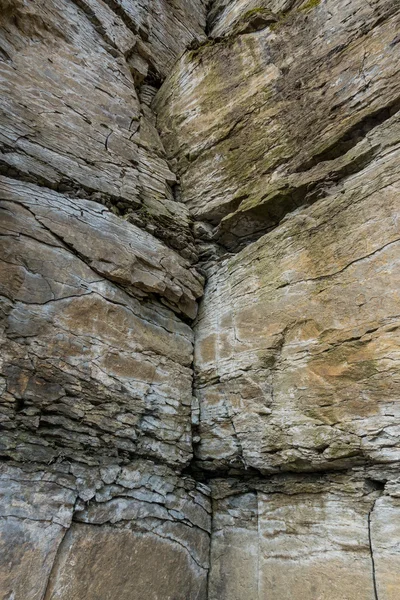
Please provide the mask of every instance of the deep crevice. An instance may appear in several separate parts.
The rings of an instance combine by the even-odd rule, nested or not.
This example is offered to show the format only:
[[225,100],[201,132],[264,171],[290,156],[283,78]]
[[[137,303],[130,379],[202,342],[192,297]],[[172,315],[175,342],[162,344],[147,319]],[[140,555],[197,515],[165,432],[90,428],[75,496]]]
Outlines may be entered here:
[[376,499],[375,499],[369,512],[368,513],[368,534],[369,548],[371,560],[372,576],[374,596],[374,600],[379,600],[376,573],[375,561],[373,547],[371,528],[371,519],[374,508],[376,503]]
[[104,40],[108,45],[112,47],[112,53],[117,55],[115,56],[119,56],[120,52],[115,43],[114,40],[109,37],[101,21],[97,16],[94,10],[83,0],[72,0],[85,14],[87,18],[92,24],[94,28],[97,32]]
[[[387,105],[367,115],[348,129],[342,136],[335,140],[323,151],[317,154],[297,167],[296,172],[300,173],[308,170],[322,162],[334,160],[345,154],[354,147],[367,136],[367,134],[395,115],[400,109],[400,99],[397,98]],[[332,107],[331,112],[335,111],[336,107]]]

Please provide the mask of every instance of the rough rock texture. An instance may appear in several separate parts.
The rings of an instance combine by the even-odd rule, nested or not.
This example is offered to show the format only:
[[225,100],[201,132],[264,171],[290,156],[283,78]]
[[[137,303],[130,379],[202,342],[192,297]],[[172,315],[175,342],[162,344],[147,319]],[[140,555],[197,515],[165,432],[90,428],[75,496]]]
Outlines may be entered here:
[[218,470],[233,464],[256,468],[261,471],[337,468],[367,460],[386,462],[399,460],[400,415],[397,400],[399,393],[399,316],[400,230],[397,218],[400,194],[399,151],[392,146],[360,172],[346,179],[335,192],[304,210],[290,215],[279,227],[232,258],[223,261],[210,278],[197,326],[196,359],[198,393],[201,415],[198,457],[209,468]]
[[400,150],[400,7],[388,0],[0,0],[0,391],[0,600],[347,600],[399,600],[400,578],[399,246]]
[[208,488],[181,474],[192,458],[192,381],[193,333],[190,324],[197,312],[197,301],[203,292],[204,278],[190,265],[197,257],[188,209],[180,203],[176,176],[167,161],[150,105],[161,79],[190,42],[204,40],[205,8],[202,1],[152,2],[85,0],[1,1],[0,6],[1,111],[0,115],[1,357],[1,520],[0,599],[5,600],[93,599],[206,600],[211,516]]
[[112,215],[106,208],[87,200],[74,201],[54,192],[4,178],[0,182],[2,205],[1,231],[3,240],[2,287],[5,333],[2,355],[2,375],[4,383],[2,452],[19,459],[53,460],[60,455],[92,463],[135,454],[148,455],[171,464],[186,465],[191,459],[192,331],[163,302],[193,317],[195,313],[195,297],[201,294],[201,285],[184,260],[146,233]]
[[[159,122],[167,148],[179,161],[183,199],[197,217],[217,224],[224,217],[220,232],[234,247],[253,234],[265,230],[276,224],[288,210],[312,200],[316,193],[312,188],[318,186],[320,195],[344,171],[356,170],[362,157],[355,161],[351,154],[341,165],[339,174],[335,162],[329,170],[324,162],[345,154],[368,132],[398,109],[400,98],[399,58],[400,48],[397,39],[400,18],[397,5],[390,0],[340,2],[329,0],[298,3],[289,10],[266,17],[262,30],[235,35],[235,26],[222,38],[182,57],[158,96]],[[242,19],[247,22],[258,9],[246,10],[246,3],[232,3],[231,10],[243,5]],[[276,9],[275,3],[263,3],[267,5]]]
[[[195,228],[205,247],[200,255],[209,276],[195,329],[195,387],[200,409],[195,441],[195,469],[202,475],[237,478],[213,482],[214,511],[209,596],[212,600],[252,598],[363,599],[379,600],[398,596],[399,534],[395,483],[399,474],[400,447],[399,378],[399,249],[400,169],[399,6],[386,0],[369,2],[216,0],[208,16],[209,42],[183,55],[155,98],[161,137],[171,158],[176,158],[181,181],[181,198],[201,223]],[[300,476],[273,474],[296,471]]]
[[122,467],[112,466],[97,468],[65,463],[39,470],[31,467],[4,466],[0,474],[1,494],[1,598],[27,598],[34,600],[55,598],[72,599],[84,597],[90,599],[117,597],[123,600],[139,600],[145,597],[154,600],[171,597],[186,600],[189,596],[195,600],[205,600],[209,552],[210,508],[206,488],[187,478],[180,478],[168,468],[146,461],[136,460]]
[[190,232],[188,210],[174,201],[172,185],[176,184],[176,178],[166,162],[162,145],[154,125],[154,117],[148,105],[155,91],[152,85],[158,81],[159,75],[184,49],[191,40],[205,38],[200,27],[205,18],[202,0],[176,2],[171,10],[165,0],[138,4],[134,1],[108,2],[101,0],[40,0],[34,3],[22,0],[10,3],[2,0],[0,43],[3,75],[0,84],[0,111],[2,127],[0,138],[0,165],[6,174],[21,176],[70,195],[90,198],[112,207],[115,212],[129,216],[166,239],[169,244],[190,256],[195,255]]
[[[398,361],[399,177],[400,141],[398,55],[399,9],[391,2],[343,2],[339,7],[327,0],[320,2],[292,2],[279,7],[273,3],[217,3],[211,16],[215,41],[182,58],[158,95],[159,123],[170,152],[179,159],[182,181],[182,197],[197,217],[217,224],[213,237],[231,250],[260,237],[234,257],[224,257],[209,269],[210,276],[196,328],[196,366],[200,417],[197,458],[202,467],[210,470],[254,468],[263,473],[276,471],[341,468],[367,461],[399,461]],[[254,18],[265,20],[256,31]]]
[[[214,600],[221,598],[259,600],[270,596],[279,599],[363,600],[390,599],[398,597],[399,539],[398,525],[400,505],[398,495],[398,464],[395,471],[364,472],[355,470],[342,474],[274,477],[269,480],[251,480],[239,485],[233,481],[215,480],[213,484],[214,510],[209,599]],[[379,477],[380,481],[369,479],[370,475]]]

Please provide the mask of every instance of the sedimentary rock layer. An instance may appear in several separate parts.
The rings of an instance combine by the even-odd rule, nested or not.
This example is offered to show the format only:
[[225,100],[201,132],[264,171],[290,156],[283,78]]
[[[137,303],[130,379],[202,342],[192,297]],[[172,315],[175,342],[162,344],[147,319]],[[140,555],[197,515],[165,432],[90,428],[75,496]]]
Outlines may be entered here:
[[397,218],[400,197],[399,150],[394,144],[356,175],[348,177],[328,196],[306,209],[293,213],[276,229],[233,257],[222,261],[210,278],[196,328],[196,360],[198,395],[200,403],[200,440],[197,455],[205,468],[253,467],[261,471],[323,469],[367,461],[389,462],[399,460],[398,364],[399,302],[398,289],[400,229]]
[[321,2],[254,3],[250,2],[217,2],[210,14],[211,42],[183,56],[155,99],[162,136],[170,155],[177,158],[182,181],[182,198],[197,217],[215,224],[214,240],[235,252],[248,245],[234,257],[224,256],[210,265],[206,293],[196,327],[196,381],[200,410],[199,441],[196,454],[200,467],[212,470],[254,468],[262,472],[340,468],[365,461],[399,461],[397,364],[399,231],[399,94],[397,70],[399,10],[392,2],[343,2],[339,8],[328,0]]
[[2,56],[0,157],[2,172],[10,176],[18,176],[70,195],[92,199],[107,205],[116,213],[127,215],[190,257],[194,256],[193,240],[190,233],[188,211],[174,200],[172,186],[176,184],[176,177],[168,166],[149,105],[162,71],[181,53],[190,41],[202,38],[201,25],[204,20],[203,2],[177,2],[171,10],[164,1],[138,4],[134,2],[104,2],[100,0],[49,0],[30,3],[20,0],[12,3],[2,0],[0,47]]
[[266,600],[398,600],[400,556],[399,267],[400,151],[399,6],[389,0],[39,0],[0,0],[0,282],[1,330],[0,600]]
[[150,105],[162,77],[190,42],[204,39],[205,8],[202,2],[115,2],[98,0],[4,1],[0,2],[1,111],[0,115],[1,357],[1,438],[0,597],[8,600],[95,599],[118,596],[121,600],[168,598],[206,600],[210,529],[209,489],[180,474],[192,459],[192,375],[193,335],[190,324],[197,312],[197,301],[203,291],[203,278],[190,264],[197,258],[188,209],[177,201],[176,178],[167,161]]
[[111,465],[99,469],[65,462],[39,469],[33,466],[3,466],[0,475],[1,498],[0,533],[1,560],[0,593],[2,598],[27,598],[35,600],[118,597],[122,600],[169,597],[184,600],[190,597],[196,600],[205,600],[209,552],[210,510],[207,488],[187,478],[180,479],[172,470],[148,461],[136,460],[122,467]]
[[[230,3],[218,22],[224,23],[224,13],[235,11],[242,26],[266,9],[278,11],[265,21],[258,31],[237,31],[237,24],[226,28],[221,37],[182,57],[156,99],[162,138],[170,154],[178,159],[182,186],[182,198],[198,219],[205,219],[216,225],[226,216],[221,226],[224,242],[235,248],[254,234],[277,224],[286,212],[312,199],[310,183],[324,188],[337,178],[335,163],[330,171],[324,164],[346,153],[369,131],[399,109],[400,92],[398,71],[400,46],[397,42],[399,19],[398,7],[390,0],[340,2],[326,0],[322,2],[290,2],[279,10],[275,2],[262,2],[248,10],[245,2]],[[238,209],[240,226],[232,227],[229,215]],[[358,163],[350,156],[346,166],[350,171]],[[305,171],[310,179],[304,182]]]
[[170,158],[176,158],[181,182],[181,197],[201,223],[195,227],[204,243],[203,258],[209,279],[195,327],[195,387],[200,410],[195,440],[195,470],[212,478],[213,522],[209,599],[266,598],[380,599],[398,596],[398,501],[396,488],[399,471],[398,350],[399,312],[399,123],[398,32],[400,11],[391,1],[361,2],[216,0],[208,16],[209,42],[183,55],[155,98],[159,127]]
[[96,464],[111,457],[141,455],[152,456],[170,464],[186,465],[191,459],[192,349],[192,331],[164,303],[193,317],[196,309],[195,297],[202,293],[199,279],[184,260],[146,233],[112,215],[106,208],[87,200],[74,201],[54,192],[42,190],[33,185],[3,178],[0,183],[2,202],[2,292],[4,316],[4,342],[2,356],[2,373],[4,385],[2,452],[18,459],[32,459],[48,462],[60,455]]
[[398,483],[398,464],[392,469],[360,470],[339,474],[288,476],[273,477],[268,480],[250,480],[240,483],[233,480],[217,480],[213,481],[214,510],[209,599],[216,600],[221,598],[259,600],[270,596],[284,600],[299,598],[306,600],[341,600],[346,597],[355,600],[394,600],[398,595],[399,554],[398,550],[400,509]]

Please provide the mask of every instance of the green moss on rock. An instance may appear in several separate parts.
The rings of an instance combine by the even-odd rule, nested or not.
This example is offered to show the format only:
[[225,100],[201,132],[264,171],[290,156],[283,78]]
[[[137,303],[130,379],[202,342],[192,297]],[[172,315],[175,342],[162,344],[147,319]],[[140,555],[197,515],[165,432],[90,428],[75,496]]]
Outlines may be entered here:
[[309,0],[299,8],[300,11],[307,12],[320,5],[321,4],[321,0]]

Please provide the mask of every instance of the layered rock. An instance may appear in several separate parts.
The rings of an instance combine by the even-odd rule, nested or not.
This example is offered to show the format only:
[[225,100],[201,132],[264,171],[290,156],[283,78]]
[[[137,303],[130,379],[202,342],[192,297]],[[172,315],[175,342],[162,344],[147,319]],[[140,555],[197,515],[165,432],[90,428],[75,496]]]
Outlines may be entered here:
[[146,461],[136,460],[123,467],[112,466],[97,468],[65,463],[40,469],[36,467],[3,467],[0,478],[2,502],[0,543],[1,547],[1,598],[60,599],[119,597],[123,600],[146,597],[154,599],[164,597],[206,599],[210,510],[206,488],[186,478],[180,479],[171,469]]
[[398,61],[392,60],[399,50],[396,33],[400,15],[393,3],[343,3],[340,12],[329,3],[252,3],[246,2],[216,3],[212,15],[212,42],[182,58],[158,95],[159,124],[171,155],[178,157],[182,179],[182,197],[197,217],[215,223],[214,239],[231,249],[260,238],[236,256],[220,259],[212,269],[196,331],[196,364],[200,419],[197,458],[202,468],[213,470],[254,468],[263,473],[278,471],[341,468],[366,461],[398,461],[399,415],[394,402],[397,395],[398,266],[399,124]]
[[398,466],[395,471],[380,469],[376,471],[355,470],[341,474],[290,476],[275,476],[268,480],[251,480],[238,485],[236,481],[214,480],[213,491],[215,497],[209,595],[211,600],[222,598],[256,600],[270,596],[287,600],[300,597],[306,600],[324,599],[390,600],[397,598],[399,558],[398,547],[399,531]]
[[[400,119],[398,7],[392,1],[214,0],[137,1],[133,0],[0,0],[1,113],[0,118],[1,352],[1,522],[0,597],[9,600],[125,599],[134,600],[259,600],[272,596],[277,600],[397,600],[399,585],[400,414],[398,408]],[[207,274],[206,292],[194,325],[204,281]]]
[[253,467],[264,473],[280,470],[330,469],[367,461],[391,462],[399,460],[399,414],[396,401],[398,394],[398,287],[400,230],[396,216],[399,206],[399,150],[392,146],[359,173],[349,177],[325,198],[305,209],[292,214],[275,230],[233,257],[223,261],[210,278],[197,326],[196,359],[198,393],[201,416],[198,458],[206,468]]
[[202,224],[196,228],[215,251],[204,255],[208,281],[195,328],[195,385],[199,408],[194,465],[199,475],[233,478],[213,480],[214,513],[209,598],[233,600],[244,598],[363,598],[394,598],[398,592],[398,547],[396,482],[399,474],[398,352],[399,194],[399,142],[398,31],[400,11],[392,2],[261,2],[215,1],[209,16],[210,41],[182,57],[154,100],[162,136],[170,157],[177,158],[183,200]]
[[7,429],[2,440],[3,450],[18,460],[31,459],[49,462],[61,455],[93,464],[105,459],[138,454],[152,456],[173,465],[185,466],[191,459],[191,425],[192,382],[190,365],[192,358],[192,333],[190,327],[177,318],[170,307],[193,318],[196,307],[195,300],[202,292],[201,283],[185,261],[148,234],[112,215],[106,208],[87,200],[74,201],[54,192],[4,178],[0,183],[2,202],[3,267],[2,292],[6,317],[2,358],[2,374],[5,382],[3,426]]
[[1,5],[1,172],[0,181],[1,225],[1,425],[2,484],[0,597],[9,599],[138,598],[206,599],[210,528],[209,488],[181,474],[192,458],[192,377],[193,335],[190,324],[197,312],[197,299],[202,295],[204,280],[190,264],[197,257],[188,209],[177,201],[177,179],[165,157],[150,104],[163,76],[190,42],[204,40],[205,8],[202,2],[115,2],[92,0],[36,2],[2,0]]
[[167,164],[149,105],[161,76],[191,40],[203,40],[202,26],[205,14],[203,2],[178,2],[170,11],[165,1],[138,4],[134,2],[105,2],[101,0],[80,0],[75,3],[62,0],[41,1],[34,4],[21,0],[14,3],[3,0],[0,41],[2,55],[1,108],[2,128],[0,142],[2,172],[11,176],[16,175],[69,195],[92,199],[111,207],[113,211],[127,216],[165,239],[167,243],[190,257],[195,257],[188,210],[174,201],[173,188],[177,178]]
[[[171,155],[179,160],[183,199],[197,217],[217,225],[224,217],[217,234],[224,244],[235,248],[277,224],[287,212],[318,197],[343,174],[358,170],[360,163],[366,160],[367,148],[360,156],[354,157],[350,150],[371,130],[398,110],[400,94],[398,71],[400,47],[397,42],[399,10],[391,1],[338,3],[327,0],[323,2],[293,2],[282,11],[266,14],[267,7],[278,10],[277,2],[262,2],[250,10],[245,2],[231,2],[214,27],[225,27],[223,36],[182,57],[159,94],[156,104],[164,141]],[[260,30],[247,32],[245,24],[261,13],[265,17]],[[229,29],[225,12],[242,9],[241,17]],[[343,159],[339,163],[325,164],[337,158]]]
[[[12,466],[4,468],[2,501],[0,586],[2,598],[98,598],[117,593],[119,598],[160,598],[164,593],[175,598],[206,598],[210,512],[207,488],[177,475],[192,458],[192,330],[180,317],[194,317],[197,297],[202,291],[201,279],[185,260],[149,234],[111,214],[108,209],[90,200],[74,200],[51,190],[4,177],[0,180],[2,255],[2,412],[1,454]],[[136,456],[150,457],[158,462],[138,461]]]

